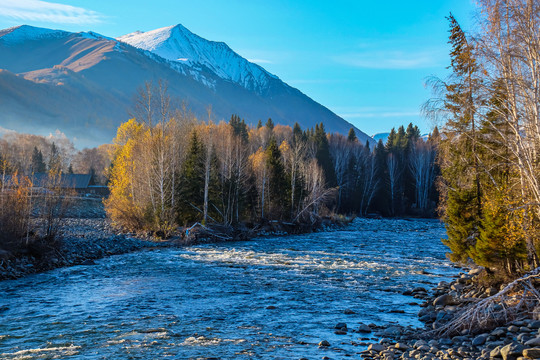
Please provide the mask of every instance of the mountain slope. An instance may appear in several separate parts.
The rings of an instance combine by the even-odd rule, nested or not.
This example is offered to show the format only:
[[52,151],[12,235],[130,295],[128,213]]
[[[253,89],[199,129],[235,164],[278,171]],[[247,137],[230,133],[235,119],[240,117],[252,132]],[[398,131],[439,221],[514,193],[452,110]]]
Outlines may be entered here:
[[193,68],[198,69],[207,68],[221,78],[238,84],[249,90],[253,90],[260,94],[269,86],[272,79],[278,79],[275,75],[269,73],[258,65],[250,62],[236,53],[224,43],[209,41],[194,34],[180,24],[175,26],[166,27],[147,32],[136,32],[117,38],[119,40],[141,49],[149,51],[168,60],[188,65]]
[[[346,133],[352,125],[297,90],[289,86],[260,67],[240,57],[224,44],[206,41],[178,26],[156,30],[154,48],[149,47],[148,33],[128,35],[120,41],[90,32],[76,33],[25,26],[0,30],[0,96],[0,127],[29,132],[49,133],[57,128],[76,139],[79,146],[91,146],[111,141],[119,124],[128,119],[136,89],[148,81],[167,80],[170,94],[186,102],[191,110],[203,120],[210,104],[216,120],[228,120],[232,114],[238,114],[252,124],[270,117],[277,123],[292,125],[297,121],[305,129],[323,121],[328,132]],[[148,48],[140,49],[130,45],[127,41],[140,45],[144,43]],[[357,130],[360,140],[365,141],[368,136]]]

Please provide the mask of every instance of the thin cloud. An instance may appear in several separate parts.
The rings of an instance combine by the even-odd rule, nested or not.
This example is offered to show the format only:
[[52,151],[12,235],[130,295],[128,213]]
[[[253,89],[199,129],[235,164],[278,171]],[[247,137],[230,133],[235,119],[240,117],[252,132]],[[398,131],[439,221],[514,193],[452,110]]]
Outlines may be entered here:
[[93,24],[103,22],[104,15],[94,11],[74,6],[38,0],[0,0],[0,17],[13,19],[19,21],[37,21],[62,24]]
[[367,51],[344,54],[332,58],[338,63],[354,67],[374,69],[411,69],[426,68],[440,66],[441,62],[439,51],[420,51],[416,52],[394,51]]

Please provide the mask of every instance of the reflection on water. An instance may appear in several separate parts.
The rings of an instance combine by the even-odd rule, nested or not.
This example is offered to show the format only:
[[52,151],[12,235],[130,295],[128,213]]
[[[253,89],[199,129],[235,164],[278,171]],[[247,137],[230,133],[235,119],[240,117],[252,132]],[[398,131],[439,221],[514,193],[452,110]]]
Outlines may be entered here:
[[[154,359],[158,358],[191,359],[214,357],[224,359],[285,359],[330,357],[334,359],[347,358],[365,349],[354,344],[360,341],[359,334],[335,335],[333,328],[337,322],[346,322],[352,329],[361,322],[378,324],[391,322],[420,325],[415,316],[419,306],[407,305],[413,300],[400,294],[405,290],[417,286],[429,287],[457,272],[444,258],[445,247],[439,242],[445,231],[439,222],[422,220],[357,220],[346,230],[177,249],[158,249],[101,259],[96,266],[77,266],[0,283],[0,359]],[[332,348],[320,350],[316,344],[323,339],[330,341]],[[404,310],[404,314],[389,313],[395,309]],[[345,308],[353,310],[354,314],[344,315]]]

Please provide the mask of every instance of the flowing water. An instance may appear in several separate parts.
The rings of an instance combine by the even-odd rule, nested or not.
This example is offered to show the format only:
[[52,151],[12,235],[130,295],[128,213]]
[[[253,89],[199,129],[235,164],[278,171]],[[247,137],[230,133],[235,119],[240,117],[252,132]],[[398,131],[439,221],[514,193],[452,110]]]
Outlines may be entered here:
[[[439,241],[445,234],[444,228],[438,221],[420,220],[357,220],[344,230],[286,237],[261,238],[250,241],[178,248],[165,248],[109,257],[98,261],[97,265],[63,268],[17,280],[0,282],[0,359],[192,359],[205,358],[234,359],[319,359],[325,355],[333,359],[357,358],[364,347],[358,345],[360,334],[335,335],[333,327],[339,322],[346,322],[351,329],[362,323],[420,325],[416,317],[419,307],[410,303],[416,300],[400,293],[419,285],[428,288],[458,273],[445,259],[446,248]],[[320,350],[317,345],[321,340],[329,341],[332,347]],[[355,314],[344,315],[344,309],[351,309]],[[404,309],[402,314],[391,312]]]

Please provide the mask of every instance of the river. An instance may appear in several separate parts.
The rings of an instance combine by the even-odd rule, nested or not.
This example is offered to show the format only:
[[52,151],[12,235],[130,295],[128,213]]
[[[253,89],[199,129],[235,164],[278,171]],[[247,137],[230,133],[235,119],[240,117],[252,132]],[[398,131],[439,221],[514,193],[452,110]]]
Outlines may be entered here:
[[[352,329],[362,323],[420,325],[416,317],[420,307],[411,303],[419,300],[400,294],[417,286],[429,288],[444,280],[448,280],[459,271],[444,258],[446,249],[439,240],[445,236],[444,226],[433,220],[366,220],[358,219],[345,229],[304,235],[260,238],[250,241],[177,248],[162,248],[115,256],[99,260],[96,265],[64,268],[19,279],[0,282],[0,359],[197,359],[202,358],[237,359],[319,359],[326,355],[332,359],[359,358],[357,354],[366,348],[357,345],[363,335],[349,331],[346,335],[334,335],[334,324],[344,321]],[[332,346],[322,349],[316,345],[326,339]],[[345,309],[351,309],[355,314],[344,314]],[[391,313],[402,309],[405,313]]]

